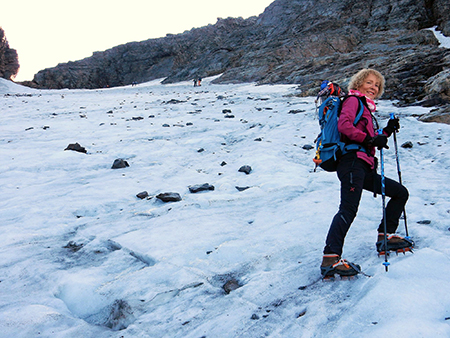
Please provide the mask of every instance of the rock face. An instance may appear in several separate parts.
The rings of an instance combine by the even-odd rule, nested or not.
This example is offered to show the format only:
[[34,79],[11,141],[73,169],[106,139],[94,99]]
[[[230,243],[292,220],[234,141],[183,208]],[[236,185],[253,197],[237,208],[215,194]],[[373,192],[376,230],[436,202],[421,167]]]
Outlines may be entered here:
[[446,0],[345,0],[337,1],[315,0],[275,0],[259,17],[218,19],[217,24],[195,29],[178,35],[169,35],[163,38],[125,44],[97,54],[80,61],[61,64],[54,68],[41,71],[35,75],[34,82],[42,88],[94,88],[123,85],[161,78],[167,83],[222,74],[215,82],[220,83],[255,82],[264,83],[284,83],[299,84],[304,93],[317,88],[323,79],[335,81],[345,86],[351,75],[361,68],[370,67],[378,69],[386,76],[387,86],[384,98],[397,99],[404,103],[420,101],[432,94],[425,85],[429,79],[450,68],[450,50],[438,47],[439,43],[432,31],[424,29],[436,26],[445,34],[450,36],[450,3]]
[[0,26],[0,77],[9,80],[17,74],[20,66],[19,64],[17,50],[10,48],[9,44],[6,38],[4,30]]

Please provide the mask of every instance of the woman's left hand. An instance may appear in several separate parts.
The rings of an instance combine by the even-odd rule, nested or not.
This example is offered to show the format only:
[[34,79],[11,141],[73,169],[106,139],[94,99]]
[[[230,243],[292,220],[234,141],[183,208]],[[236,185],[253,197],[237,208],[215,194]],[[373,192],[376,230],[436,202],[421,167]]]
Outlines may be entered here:
[[389,120],[386,127],[382,130],[389,136],[395,131],[399,131],[400,128],[399,119],[395,117],[395,118]]

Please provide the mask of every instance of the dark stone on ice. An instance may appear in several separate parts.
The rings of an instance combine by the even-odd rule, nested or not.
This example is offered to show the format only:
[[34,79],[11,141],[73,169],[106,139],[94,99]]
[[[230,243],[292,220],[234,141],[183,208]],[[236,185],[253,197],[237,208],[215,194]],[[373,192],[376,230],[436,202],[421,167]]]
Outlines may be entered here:
[[253,314],[251,317],[252,320],[258,320],[259,318],[260,317],[256,314]]
[[222,288],[223,288],[226,294],[228,294],[237,289],[241,287],[242,286],[238,284],[240,283],[235,279],[231,279],[224,284]]
[[111,168],[112,169],[119,169],[129,167],[129,166],[128,162],[122,159],[116,159],[113,164]]
[[262,140],[262,138],[258,138],[254,139],[254,141],[261,142]]
[[222,112],[224,114],[228,114],[233,112],[229,109],[223,109]]
[[62,248],[68,249],[73,252],[76,252],[80,250],[84,245],[85,244],[77,244],[76,242],[72,241],[70,241],[67,245]]
[[243,172],[248,175],[252,170],[251,166],[247,165],[242,166],[238,171],[241,172]]
[[148,197],[149,195],[147,191],[144,191],[139,193],[135,196],[138,197],[140,199],[144,199]]
[[307,144],[303,146],[302,149],[307,150],[315,149],[314,148],[314,146]]
[[410,141],[404,143],[400,146],[403,148],[411,148],[413,147],[413,143]]
[[287,113],[290,114],[296,114],[305,112],[305,110],[291,110]]
[[206,184],[201,184],[197,185],[189,186],[189,190],[191,193],[195,193],[203,191],[214,190],[215,188],[214,186],[209,184],[210,183],[204,183]]
[[298,314],[297,318],[303,317],[306,313],[308,311],[306,309],[302,311]]
[[177,202],[182,200],[181,196],[177,193],[170,192],[166,193],[162,193],[157,195],[156,198],[157,198],[164,202]]
[[235,116],[231,114],[228,114],[223,117],[227,118],[235,118]]
[[219,165],[224,166],[228,164],[224,161]]
[[250,188],[249,186],[243,187],[236,186],[235,188],[239,191],[242,192],[240,191],[244,191]]
[[426,225],[431,224],[431,220],[422,220],[417,222],[419,224],[421,224]]
[[80,143],[77,143],[73,144],[69,144],[66,149],[63,150],[67,151],[65,150],[70,150],[83,153],[87,153],[86,149],[79,144]]
[[109,311],[109,315],[105,322],[105,326],[115,331],[126,329],[129,325],[133,323],[135,320],[131,306],[124,300],[119,299],[114,301],[114,302],[111,306]]
[[167,104],[174,104],[185,103],[186,101],[179,100],[175,99],[172,99],[168,101],[165,101],[162,103]]
[[203,148],[201,148],[196,151],[199,153],[203,152],[206,150]]

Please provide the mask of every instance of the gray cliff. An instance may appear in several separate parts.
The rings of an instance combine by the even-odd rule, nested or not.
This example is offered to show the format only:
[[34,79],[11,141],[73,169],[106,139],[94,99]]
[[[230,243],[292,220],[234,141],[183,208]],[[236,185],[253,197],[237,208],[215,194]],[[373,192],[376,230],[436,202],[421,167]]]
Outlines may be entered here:
[[450,1],[444,0],[275,0],[260,16],[247,19],[237,18],[219,19],[216,24],[194,29],[182,34],[121,45],[79,61],[60,64],[54,68],[43,70],[36,74],[33,81],[35,86],[43,88],[97,88],[117,86],[163,78],[165,83],[222,74],[215,83],[231,83],[246,82],[298,84],[305,94],[317,93],[317,87],[323,79],[333,80],[345,85],[351,75],[364,66],[380,70],[387,78],[387,88],[384,98],[396,99],[405,104],[415,103],[434,105],[450,102],[450,91],[446,74],[450,68],[450,49],[441,48],[432,31],[427,29],[435,26],[446,35],[450,37]]

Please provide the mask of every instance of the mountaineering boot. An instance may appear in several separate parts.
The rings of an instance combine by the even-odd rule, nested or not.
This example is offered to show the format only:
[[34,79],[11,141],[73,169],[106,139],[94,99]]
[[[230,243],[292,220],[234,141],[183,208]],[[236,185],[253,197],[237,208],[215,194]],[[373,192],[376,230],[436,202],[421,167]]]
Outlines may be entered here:
[[397,253],[402,252],[404,253],[408,251],[412,251],[413,246],[414,248],[414,243],[411,239],[405,238],[395,234],[387,234],[387,249],[385,249],[385,242],[384,244],[385,238],[384,233],[378,233],[378,240],[376,244],[377,250],[380,255],[384,254],[386,250],[389,251],[396,251]]
[[341,276],[353,276],[358,274],[361,270],[359,265],[346,261],[348,260],[342,259],[338,254],[324,254],[323,259],[321,266],[321,273],[324,278],[328,278],[332,277],[336,274],[339,274]]

